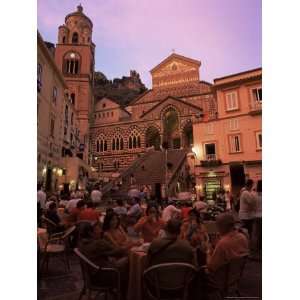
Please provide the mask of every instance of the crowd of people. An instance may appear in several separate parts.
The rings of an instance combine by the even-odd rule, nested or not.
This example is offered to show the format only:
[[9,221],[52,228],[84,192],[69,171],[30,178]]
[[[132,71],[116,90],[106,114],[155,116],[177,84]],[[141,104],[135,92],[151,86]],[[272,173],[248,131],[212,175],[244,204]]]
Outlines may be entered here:
[[[38,186],[38,226],[41,226],[41,219],[42,215],[56,224],[54,231],[57,232],[65,230],[72,225],[76,225],[77,231],[75,244],[91,261],[100,266],[112,266],[118,268],[121,274],[123,295],[126,295],[129,267],[128,259],[129,251],[134,247],[149,244],[146,267],[168,262],[184,262],[192,264],[200,268],[199,274],[191,293],[201,294],[208,299],[215,299],[217,290],[211,283],[214,275],[221,267],[235,258],[250,254],[250,241],[252,237],[254,225],[258,232],[257,245],[261,248],[261,180],[256,187],[256,191],[253,190],[253,182],[250,178],[239,194],[239,211],[235,210],[235,204],[231,199],[229,193],[224,193],[225,211],[217,215],[215,220],[218,231],[218,241],[212,245],[205,223],[205,215],[210,206],[202,196],[194,202],[186,201],[182,206],[172,200],[163,205],[159,205],[154,199],[141,203],[141,197],[135,196],[125,201],[118,199],[113,205],[107,206],[103,212],[96,208],[101,204],[102,194],[98,187],[89,194],[79,191],[72,193],[69,198],[60,199],[55,196],[46,197],[45,193]],[[105,281],[109,282],[112,278],[94,273],[95,281]],[[202,283],[197,285],[197,279]]]

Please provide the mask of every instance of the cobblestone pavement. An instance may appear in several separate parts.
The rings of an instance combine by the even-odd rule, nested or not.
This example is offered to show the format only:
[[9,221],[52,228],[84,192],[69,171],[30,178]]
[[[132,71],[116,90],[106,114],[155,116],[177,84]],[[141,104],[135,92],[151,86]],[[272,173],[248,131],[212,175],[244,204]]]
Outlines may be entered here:
[[[42,274],[38,284],[38,300],[77,300],[79,296],[83,284],[79,262],[77,258],[72,253],[70,256],[70,261],[71,271],[65,274],[64,266],[61,261],[54,258],[50,262],[47,274]],[[240,284],[240,291],[243,297],[256,297],[261,298],[261,261],[258,259],[254,260],[250,260],[247,262],[243,277]],[[101,300],[105,298],[100,295],[96,300]],[[247,300],[247,298],[243,298],[243,300]],[[82,300],[86,299],[84,296]]]

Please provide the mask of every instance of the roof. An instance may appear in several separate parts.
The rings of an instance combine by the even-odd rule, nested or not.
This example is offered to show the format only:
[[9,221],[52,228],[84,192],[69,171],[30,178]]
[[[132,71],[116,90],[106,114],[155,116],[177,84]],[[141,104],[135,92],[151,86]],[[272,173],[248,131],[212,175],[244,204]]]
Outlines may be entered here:
[[222,77],[221,77],[214,79],[214,82],[225,79],[232,77],[233,77],[246,74],[249,73],[261,70],[263,69],[260,67],[258,68],[252,69],[244,71],[237,73],[232,74]]
[[169,96],[167,97],[162,101],[158,103],[152,107],[147,111],[140,116],[141,117],[145,116],[147,114],[156,108],[169,99],[172,99],[188,106],[190,106],[198,110],[202,110],[202,108],[190,103],[184,101],[178,98],[176,98],[172,96]]
[[83,12],[83,6],[82,8],[81,3],[78,7],[77,5],[77,11],[74,12],[69,14],[65,17],[65,23],[66,23],[68,18],[72,16],[79,16],[83,17],[88,20],[92,28],[93,26],[93,24],[89,17],[86,16]]
[[171,96],[179,98],[192,96],[210,93],[211,91],[212,84],[202,81],[198,82],[190,83],[169,87],[154,89],[149,90],[130,102],[127,106],[138,104],[139,100],[142,103],[152,102],[164,100],[166,97]]
[[158,69],[163,65],[169,61],[175,58],[186,61],[191,63],[196,64],[199,66],[201,65],[201,63],[200,61],[189,58],[186,57],[175,53],[173,53],[165,59],[155,67],[149,71],[152,73]]
[[103,99],[105,99],[109,100],[114,103],[118,105],[118,107],[129,115],[131,115],[131,113],[129,112],[123,107],[119,104],[117,100],[109,96],[104,96],[102,97],[98,99],[97,98],[97,102],[99,102]]

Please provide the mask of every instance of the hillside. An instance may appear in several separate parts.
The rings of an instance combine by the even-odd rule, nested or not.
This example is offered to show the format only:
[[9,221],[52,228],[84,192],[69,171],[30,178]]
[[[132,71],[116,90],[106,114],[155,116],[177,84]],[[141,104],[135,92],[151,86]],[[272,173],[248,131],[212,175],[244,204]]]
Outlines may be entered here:
[[105,96],[113,98],[116,101],[121,105],[124,106],[128,105],[128,103],[142,93],[148,89],[145,86],[142,82],[139,75],[135,70],[131,70],[129,76],[124,76],[120,79],[121,78],[116,78],[112,80],[108,80],[106,76],[101,72],[95,72],[94,81],[94,93],[96,101],[101,98]]

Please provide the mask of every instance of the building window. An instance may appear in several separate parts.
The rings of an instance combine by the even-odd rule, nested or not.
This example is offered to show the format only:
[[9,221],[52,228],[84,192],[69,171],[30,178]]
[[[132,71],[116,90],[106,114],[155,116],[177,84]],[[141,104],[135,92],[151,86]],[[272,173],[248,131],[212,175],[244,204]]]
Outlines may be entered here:
[[64,135],[67,135],[67,127],[64,127]]
[[113,112],[111,112],[111,117],[113,117]]
[[50,136],[53,137],[54,137],[55,122],[55,120],[53,119],[51,119],[50,126]]
[[231,153],[236,153],[241,152],[241,136],[239,135],[231,135],[233,136],[229,136],[230,150]]
[[40,92],[42,87],[42,66],[39,62],[37,65],[37,91]]
[[238,119],[230,119],[229,122],[229,130],[233,131],[234,130],[238,130],[239,128],[239,124]]
[[262,148],[262,134],[261,132],[257,132],[256,135],[256,145],[257,149],[261,150]]
[[262,88],[254,88],[256,89],[252,89],[252,96],[254,101],[256,101],[261,102],[262,100]]
[[66,38],[67,37],[63,36],[62,43],[64,44],[66,40]]
[[54,104],[56,104],[57,98],[57,89],[54,85],[53,90],[53,98],[52,99]]
[[72,39],[72,43],[78,43],[78,33],[76,32],[74,33],[73,34]]
[[64,64],[63,69],[65,73],[74,75],[79,74],[80,62],[80,57],[77,53],[71,52],[66,55],[64,59]]
[[102,106],[104,109],[106,107],[106,103],[103,103]]
[[237,93],[236,91],[234,92],[226,93],[226,110],[229,111],[238,109],[238,100]]
[[72,111],[71,116],[71,125],[73,125],[73,119],[74,115]]
[[71,102],[74,106],[75,104],[75,93],[72,93],[71,96]]
[[213,134],[214,132],[214,124],[212,123],[207,123],[206,126],[206,134]]
[[107,112],[107,117],[109,117],[109,112]]
[[112,149],[114,152],[115,148],[115,139],[113,137],[112,144]]
[[205,159],[208,160],[216,160],[216,147],[215,143],[208,143],[204,145],[205,149]]
[[105,139],[104,144],[104,151],[107,151],[107,141]]
[[129,140],[129,149],[132,149],[132,137],[130,135]]

